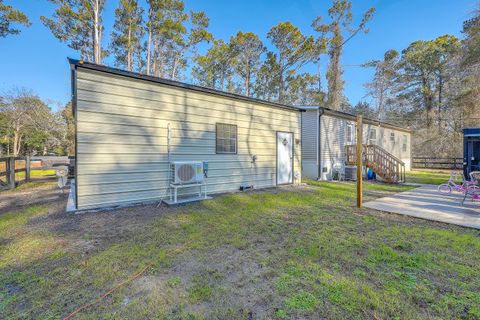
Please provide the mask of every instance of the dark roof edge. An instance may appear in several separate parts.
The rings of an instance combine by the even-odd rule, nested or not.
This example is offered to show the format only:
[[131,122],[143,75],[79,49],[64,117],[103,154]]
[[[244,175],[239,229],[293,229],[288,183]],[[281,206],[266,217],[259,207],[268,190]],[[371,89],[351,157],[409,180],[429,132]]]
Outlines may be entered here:
[[[412,130],[395,125],[385,122],[364,117],[363,120],[364,123],[380,126],[389,128],[405,132],[412,133]],[[323,107],[319,107],[324,110],[324,114],[334,116],[340,117],[351,120],[356,120],[356,115],[352,114]]]
[[284,109],[291,111],[304,112],[304,109],[284,104],[277,103],[255,98],[250,97],[238,94],[230,93],[218,90],[171,80],[128,71],[120,69],[77,60],[78,59],[67,58],[72,67],[80,67],[84,68],[108,73],[133,78],[158,83],[165,85],[214,95],[251,102],[262,104],[277,108]]
[[469,128],[463,128],[463,132],[464,136],[475,135],[476,135],[480,134],[480,128],[477,128],[471,127]]

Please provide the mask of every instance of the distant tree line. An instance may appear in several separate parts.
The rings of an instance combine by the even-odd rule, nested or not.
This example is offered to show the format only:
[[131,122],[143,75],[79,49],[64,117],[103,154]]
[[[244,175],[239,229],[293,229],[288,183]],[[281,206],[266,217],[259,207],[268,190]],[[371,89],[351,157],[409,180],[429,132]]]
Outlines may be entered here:
[[0,96],[0,156],[39,155],[55,154],[60,155],[74,154],[73,146],[74,136],[73,118],[70,104],[57,112],[53,112],[50,107],[33,92],[25,89],[14,89],[9,92]]
[[[288,104],[326,104],[335,109],[341,109],[344,105],[341,57],[345,45],[360,32],[368,32],[366,25],[374,13],[373,7],[365,13],[358,25],[354,25],[350,0],[333,0],[326,23],[318,16],[312,23],[312,27],[317,36],[307,36],[289,22],[283,22],[271,28],[267,36],[275,50],[270,52],[254,32],[238,32],[227,41],[216,38],[208,31],[209,19],[204,12],[187,11],[183,0],[147,0],[145,9],[137,0],[119,0],[109,44],[105,47],[102,41],[104,29],[102,17],[106,0],[48,0],[57,6],[51,17],[42,16],[41,20],[59,40],[80,53],[81,59],[102,65],[105,57],[112,56],[116,66],[128,70],[175,80],[183,80],[187,70],[198,85]],[[328,85],[328,94],[322,90],[320,72],[313,74],[300,71],[307,64],[320,64],[321,55],[329,55],[330,63],[326,74]],[[199,54],[197,48],[200,43],[210,43],[210,47],[205,54]]]
[[[274,50],[269,51],[256,33],[239,31],[227,40],[217,39],[208,31],[209,19],[204,12],[187,11],[183,0],[147,0],[144,8],[138,0],[118,0],[109,44],[104,45],[104,31],[103,16],[106,0],[48,0],[56,6],[52,16],[42,16],[41,20],[56,38],[78,52],[81,59],[98,64],[104,63],[106,57],[110,56],[115,66],[128,70],[175,80],[184,80],[189,74],[196,84],[208,87],[277,102],[298,105],[314,104],[365,115],[384,121],[408,127],[414,130],[414,151],[415,155],[442,156],[458,156],[461,152],[461,131],[464,127],[480,125],[480,15],[478,10],[463,26],[463,40],[447,34],[436,39],[415,41],[402,51],[388,50],[382,59],[365,62],[361,66],[374,69],[373,79],[366,84],[367,96],[353,107],[344,95],[342,55],[349,41],[359,34],[369,32],[367,25],[374,15],[374,7],[368,10],[353,24],[352,2],[347,0],[333,0],[326,17],[316,17],[312,22],[312,35],[306,35],[290,22],[282,22],[272,27],[266,36]],[[0,0],[0,37],[20,33],[15,25],[31,25],[27,16]],[[204,54],[197,52],[200,43],[210,43],[208,50]],[[328,62],[326,73],[322,74],[319,63],[325,58]],[[313,73],[304,72],[306,65],[316,65],[318,71]],[[321,82],[325,77],[327,82],[325,90]],[[25,135],[20,141],[26,141]]]
[[373,104],[360,103],[351,110],[389,122],[408,127],[415,131],[414,138],[414,155],[445,157],[462,156],[462,129],[468,127],[480,127],[480,11],[476,11],[473,17],[464,23],[462,32],[465,37],[461,40],[451,35],[444,35],[432,40],[421,40],[415,41],[402,51],[388,50],[383,59],[368,62],[364,66],[375,70],[374,77],[366,86],[369,96],[373,98]]

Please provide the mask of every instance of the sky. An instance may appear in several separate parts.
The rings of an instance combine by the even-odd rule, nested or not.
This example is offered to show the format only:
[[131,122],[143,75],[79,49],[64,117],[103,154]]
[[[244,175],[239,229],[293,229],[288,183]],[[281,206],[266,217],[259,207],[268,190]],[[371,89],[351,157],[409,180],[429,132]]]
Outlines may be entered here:
[[[373,70],[363,68],[358,65],[374,59],[381,59],[386,50],[393,49],[400,51],[416,40],[430,40],[445,34],[451,34],[461,38],[462,23],[471,17],[478,0],[353,0],[353,16],[356,23],[368,8],[375,7],[377,11],[368,26],[371,31],[367,34],[359,34],[346,45],[342,61],[344,66],[345,94],[352,104],[367,100],[364,84],[372,79]],[[57,40],[40,21],[40,15],[51,16],[55,8],[48,0],[4,0],[4,4],[9,4],[25,12],[33,23],[30,28],[21,28],[22,34],[0,39],[0,94],[16,88],[25,88],[33,90],[54,109],[67,103],[71,95],[69,66],[66,57],[79,58],[79,54]],[[205,11],[210,19],[209,31],[217,38],[226,40],[239,31],[257,33],[270,50],[273,49],[266,36],[271,27],[281,22],[290,21],[307,35],[315,35],[310,26],[313,19],[317,16],[326,17],[331,0],[244,0],[240,1],[218,0],[185,0],[187,10]],[[108,45],[109,38],[114,20],[114,11],[118,4],[118,0],[108,0],[104,15],[104,46]],[[328,60],[324,56],[320,70],[325,73]],[[316,66],[308,66],[305,71],[316,72]],[[107,58],[104,62],[113,66],[113,59]],[[203,52],[209,47],[203,44],[198,51]],[[184,82],[194,81],[187,75]]]

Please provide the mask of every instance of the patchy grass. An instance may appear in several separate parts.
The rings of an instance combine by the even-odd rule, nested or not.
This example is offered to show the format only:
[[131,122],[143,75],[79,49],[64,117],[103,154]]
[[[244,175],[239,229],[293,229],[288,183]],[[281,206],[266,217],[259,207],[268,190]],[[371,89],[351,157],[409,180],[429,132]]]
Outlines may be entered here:
[[[67,215],[61,212],[64,203],[38,206],[9,213],[0,217],[0,313],[6,318],[62,318],[80,306],[90,302],[149,265],[147,272],[122,286],[100,302],[80,312],[77,319],[105,318],[218,319],[284,319],[299,318],[362,319],[366,318],[395,319],[439,318],[446,319],[480,319],[480,231],[355,208],[355,185],[348,183],[307,182],[311,186],[224,195],[211,200],[172,209],[147,206],[104,212]],[[365,183],[365,198],[369,199],[405,190],[412,187]]]
[[48,214],[48,206],[44,205],[34,205],[24,209],[11,212],[0,216],[0,268],[16,265],[22,265],[40,258],[40,259],[51,254],[59,255],[62,252],[57,250],[63,246],[61,244],[62,240],[41,232],[35,232],[29,231],[26,225],[30,220],[39,218]]
[[57,187],[57,181],[53,181],[52,180],[48,181],[33,181],[19,185],[18,187],[12,190],[9,191],[11,192],[24,191],[32,191],[43,190],[48,189],[53,187]]
[[[440,184],[445,183],[449,180],[450,176],[450,171],[446,170],[413,170],[406,173],[406,181],[410,183],[429,184],[439,185]],[[459,183],[462,180],[460,179]]]
[[0,237],[14,237],[17,233],[22,231],[25,225],[31,218],[47,214],[48,210],[48,207],[44,205],[38,206],[33,206],[26,208],[22,210],[14,211],[6,213],[0,216]]
[[[32,179],[36,179],[55,178],[56,173],[55,169],[49,169],[47,170],[34,170],[30,171],[30,178]],[[15,181],[22,182],[25,180],[25,171],[15,172]],[[1,178],[0,176],[0,181],[4,182],[5,183],[7,182],[7,178],[6,176],[2,176]]]
[[53,187],[57,187],[57,181],[53,180],[49,179],[51,180],[45,180],[31,181],[27,183],[22,183],[19,185],[14,189],[3,189],[5,190],[0,189],[0,194],[14,194],[20,191],[21,192],[27,192],[31,191],[33,192],[43,190],[50,189]]

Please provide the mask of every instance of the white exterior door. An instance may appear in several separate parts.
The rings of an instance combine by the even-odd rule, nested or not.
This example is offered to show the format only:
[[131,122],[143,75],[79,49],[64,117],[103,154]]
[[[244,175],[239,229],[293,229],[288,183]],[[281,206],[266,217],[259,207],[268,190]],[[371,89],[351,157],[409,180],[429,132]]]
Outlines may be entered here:
[[289,184],[293,183],[293,134],[285,132],[277,132],[277,184]]

